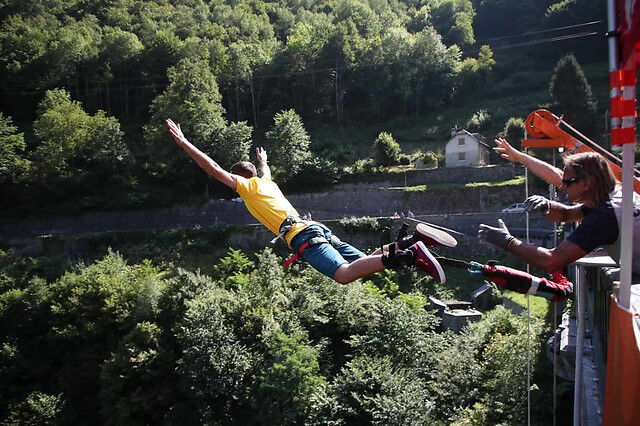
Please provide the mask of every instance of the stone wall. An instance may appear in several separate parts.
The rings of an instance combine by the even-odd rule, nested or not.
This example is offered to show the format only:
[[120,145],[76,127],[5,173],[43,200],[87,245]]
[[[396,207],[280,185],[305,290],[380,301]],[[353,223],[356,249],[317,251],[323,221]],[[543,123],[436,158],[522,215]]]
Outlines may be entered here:
[[407,185],[420,185],[430,183],[460,183],[477,182],[500,181],[511,179],[524,174],[524,169],[520,166],[516,166],[509,164],[503,164],[498,166],[470,167],[466,167],[448,168],[444,167],[426,170],[417,169],[409,170],[405,173],[398,173],[390,175],[385,175],[385,179],[380,179],[378,175],[374,177],[375,181],[367,184],[349,184],[337,185],[335,188],[339,190],[341,187],[358,186],[368,185],[374,188],[380,187],[404,185],[406,177]]
[[[481,212],[496,212],[507,205],[524,200],[524,185],[497,187],[465,187],[437,188],[420,191],[407,191],[384,189],[394,185],[398,186],[398,182],[385,181],[372,184],[348,185],[337,185],[329,192],[288,194],[287,197],[300,214],[310,213],[314,219],[323,220],[354,216],[390,216],[397,212],[412,212],[417,215]],[[43,220],[30,220],[0,225],[0,241],[9,241],[43,235],[75,235],[99,233],[111,231],[151,230],[213,226],[219,224],[246,224],[255,223],[255,219],[249,214],[243,204],[225,200],[212,200],[201,206],[180,206],[162,209],[118,212],[99,212],[70,217],[62,217]],[[511,167],[486,167],[482,168],[466,168],[425,170],[408,173],[407,185],[414,185],[437,182],[465,182],[502,180],[514,177],[516,168]]]
[[[521,214],[473,213],[471,214],[420,215],[417,219],[433,224],[448,228],[458,241],[457,248],[441,250],[443,255],[468,259],[473,259],[480,256],[502,256],[503,251],[486,244],[479,243],[476,236],[480,223],[496,225],[498,218],[502,218],[513,233],[521,238],[525,227],[525,216]],[[99,241],[112,241],[111,245],[117,248],[119,241],[145,241],[155,238],[151,231],[135,231],[118,235],[111,233],[74,236],[70,235],[53,235],[23,239],[18,243],[12,244],[15,254],[29,256],[50,255],[63,253],[81,255],[85,253]],[[261,225],[246,225],[229,227],[219,224],[221,231],[219,244],[247,251],[258,251],[264,249],[274,235]],[[340,225],[339,220],[323,221],[338,237],[367,252],[371,251],[380,245],[380,232],[350,228],[346,229]],[[530,229],[544,229],[547,233],[551,233],[552,225],[541,216],[531,215]],[[411,222],[406,219],[398,219],[392,222],[392,235],[395,236],[402,221]],[[216,227],[210,228],[202,228],[203,236],[209,235]],[[285,249],[284,244],[279,242],[277,248],[284,253]]]

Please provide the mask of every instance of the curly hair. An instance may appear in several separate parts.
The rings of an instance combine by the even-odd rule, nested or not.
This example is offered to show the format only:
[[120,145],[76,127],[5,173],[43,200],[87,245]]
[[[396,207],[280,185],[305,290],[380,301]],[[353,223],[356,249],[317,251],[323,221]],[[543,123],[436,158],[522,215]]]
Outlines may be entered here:
[[563,158],[565,166],[570,167],[575,173],[576,177],[589,179],[591,182],[596,205],[603,203],[608,199],[609,195],[619,183],[615,177],[607,161],[600,155],[594,152],[585,152],[576,154],[568,155]]

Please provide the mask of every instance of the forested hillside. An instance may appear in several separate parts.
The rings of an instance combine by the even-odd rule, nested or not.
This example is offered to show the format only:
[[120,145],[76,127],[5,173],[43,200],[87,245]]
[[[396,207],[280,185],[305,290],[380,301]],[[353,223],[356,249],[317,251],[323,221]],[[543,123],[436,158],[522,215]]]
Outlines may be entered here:
[[[417,158],[434,163],[454,124],[493,137],[499,132],[518,145],[525,115],[541,105],[563,115],[591,136],[602,137],[598,123],[607,84],[602,0],[233,0],[0,0],[0,220],[10,223],[27,217],[184,204],[237,195],[207,177],[172,140],[163,122],[168,116],[180,123],[189,139],[225,167],[251,157],[252,147],[266,146],[275,179],[288,191],[312,190],[338,182],[355,182],[396,172]],[[426,307],[428,298],[459,299],[483,283],[463,270],[449,272],[444,286],[412,268],[385,271],[343,287],[304,265],[283,270],[272,249],[246,254],[228,247],[224,225],[209,229],[112,234],[67,256],[61,243],[39,258],[21,258],[0,250],[0,424],[69,425],[83,424],[254,425],[472,425],[525,424],[530,389],[533,425],[553,422],[552,371],[542,343],[551,335],[552,313],[546,300],[532,297],[532,321],[498,306],[459,334],[441,331],[438,317]],[[558,382],[558,424],[568,424],[570,389]],[[350,218],[352,228],[382,229],[374,218]],[[532,365],[531,386],[527,388],[527,364]]]
[[[182,123],[187,137],[226,166],[249,155],[250,145],[263,144],[280,152],[278,163],[299,165],[300,177],[288,169],[281,177],[300,182],[315,176],[320,184],[334,181],[343,174],[361,173],[367,166],[356,162],[366,157],[377,132],[395,129],[411,141],[443,140],[454,123],[496,133],[510,115],[528,114],[530,107],[550,101],[546,88],[555,62],[563,54],[573,50],[581,61],[602,60],[603,40],[582,33],[603,28],[593,23],[605,14],[602,0],[537,0],[310,1],[100,0],[4,0],[0,4],[0,184],[3,192],[2,209],[23,206],[19,215],[44,210],[136,207],[190,201],[195,197],[227,195],[222,188],[206,186],[206,179],[172,143],[161,121],[168,116]],[[312,135],[309,152],[291,148],[290,142]],[[487,111],[487,101],[494,100],[497,111]]]

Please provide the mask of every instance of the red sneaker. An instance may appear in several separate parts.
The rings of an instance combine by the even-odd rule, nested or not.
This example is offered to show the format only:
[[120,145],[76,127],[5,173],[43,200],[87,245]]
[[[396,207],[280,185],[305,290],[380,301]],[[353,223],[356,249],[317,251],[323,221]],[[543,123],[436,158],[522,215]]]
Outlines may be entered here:
[[452,236],[446,232],[427,225],[423,223],[418,223],[414,232],[414,237],[418,237],[427,246],[437,246],[439,245],[449,247],[455,247],[457,244],[457,240]]
[[438,283],[445,283],[446,279],[445,274],[441,266],[433,254],[428,250],[423,242],[419,241],[408,249],[414,253],[414,266],[417,268],[426,272],[435,279]]

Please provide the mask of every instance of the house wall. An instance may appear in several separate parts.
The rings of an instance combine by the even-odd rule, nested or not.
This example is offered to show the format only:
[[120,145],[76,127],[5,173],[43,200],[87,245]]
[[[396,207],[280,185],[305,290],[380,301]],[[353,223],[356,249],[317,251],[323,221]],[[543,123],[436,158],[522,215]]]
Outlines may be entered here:
[[[475,166],[480,164],[480,144],[472,136],[465,134],[459,134],[452,138],[447,144],[445,149],[446,167],[456,167]],[[465,152],[465,160],[459,160],[459,153]],[[465,141],[464,145],[459,145],[459,141],[462,137]]]

